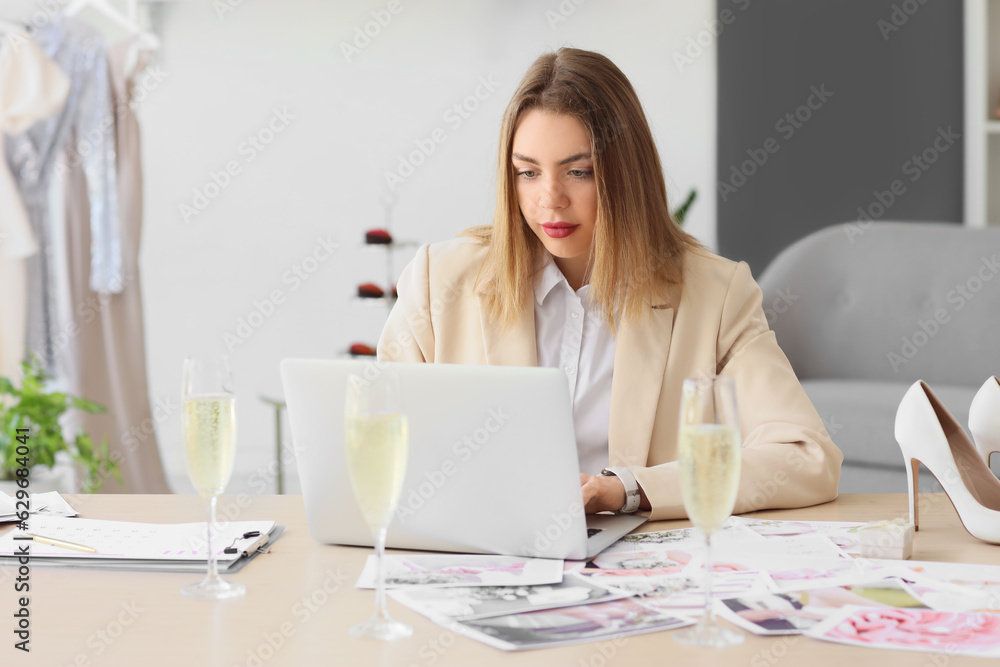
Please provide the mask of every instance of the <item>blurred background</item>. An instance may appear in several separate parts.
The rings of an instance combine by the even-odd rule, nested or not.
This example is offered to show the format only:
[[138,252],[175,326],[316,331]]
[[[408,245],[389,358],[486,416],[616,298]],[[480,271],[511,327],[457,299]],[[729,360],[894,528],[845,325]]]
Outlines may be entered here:
[[[673,208],[695,190],[698,194],[683,225],[707,246],[729,258],[747,261],[758,278],[783,248],[828,225],[877,221],[936,222],[978,228],[1000,219],[995,196],[1000,145],[992,112],[999,102],[1000,2],[944,0],[542,0],[344,0],[146,0],[83,4],[70,20],[89,25],[113,46],[135,33],[97,5],[108,4],[148,34],[149,63],[135,72],[131,104],[141,132],[142,195],[138,276],[125,289],[140,287],[150,413],[108,432],[110,438],[159,450],[170,489],[189,492],[181,452],[179,392],[185,355],[231,353],[239,403],[239,455],[229,492],[276,492],[276,406],[282,395],[278,363],[285,357],[338,357],[356,343],[374,346],[392,300],[358,299],[358,285],[371,282],[387,292],[416,247],[365,245],[366,230],[386,228],[397,242],[433,243],[490,220],[494,203],[497,138],[502,111],[528,65],[541,53],[566,45],[602,52],[621,68],[639,93],[660,152]],[[0,0],[0,19],[29,26],[35,15],[59,16],[71,2]],[[293,462],[284,469],[284,492],[297,491]]]

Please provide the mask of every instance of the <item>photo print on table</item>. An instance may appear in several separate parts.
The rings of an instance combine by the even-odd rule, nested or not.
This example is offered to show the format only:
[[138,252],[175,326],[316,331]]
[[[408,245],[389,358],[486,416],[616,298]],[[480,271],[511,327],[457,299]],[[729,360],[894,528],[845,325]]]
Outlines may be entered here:
[[526,650],[605,640],[630,635],[674,629],[693,624],[694,620],[652,609],[630,598],[618,601],[502,616],[478,620],[451,623],[449,627],[465,635],[504,650]]
[[856,646],[939,653],[946,656],[961,655],[1000,658],[1000,615],[981,612],[950,612],[916,609],[871,609],[846,606],[803,634],[817,639]]
[[528,586],[485,586],[450,588],[400,588],[389,592],[390,596],[398,602],[432,619],[473,620],[490,617],[571,606],[604,602],[631,597],[632,592],[612,590],[586,577],[566,573],[562,582],[555,584]]

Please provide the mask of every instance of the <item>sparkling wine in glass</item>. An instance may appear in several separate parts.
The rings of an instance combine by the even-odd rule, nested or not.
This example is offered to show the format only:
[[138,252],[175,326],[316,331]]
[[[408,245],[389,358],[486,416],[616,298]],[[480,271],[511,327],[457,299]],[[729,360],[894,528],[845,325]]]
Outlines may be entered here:
[[743,643],[744,635],[717,624],[712,609],[712,578],[714,565],[711,554],[711,536],[727,522],[733,510],[739,486],[741,463],[741,437],[734,385],[731,378],[720,375],[688,379],[683,383],[679,443],[680,481],[683,502],[688,516],[706,537],[704,585],[706,598],[704,614],[697,625],[674,636],[681,643],[703,646],[724,647]]
[[236,405],[228,359],[223,356],[186,359],[184,363],[182,428],[186,462],[189,476],[197,492],[208,501],[209,519],[207,529],[208,572],[203,582],[182,587],[182,594],[190,597],[224,599],[239,597],[245,594],[244,584],[227,582],[218,575],[215,549],[212,542],[212,531],[216,524],[216,507],[218,494],[222,493],[230,478],[234,464],[236,443]]
[[345,449],[351,483],[360,510],[373,535],[377,564],[375,611],[369,620],[350,629],[351,635],[382,640],[394,640],[408,637],[413,633],[410,626],[390,618],[386,608],[384,580],[384,552],[387,529],[399,500],[406,471],[408,448],[408,428],[398,378],[389,367],[372,379],[349,375],[345,411]]

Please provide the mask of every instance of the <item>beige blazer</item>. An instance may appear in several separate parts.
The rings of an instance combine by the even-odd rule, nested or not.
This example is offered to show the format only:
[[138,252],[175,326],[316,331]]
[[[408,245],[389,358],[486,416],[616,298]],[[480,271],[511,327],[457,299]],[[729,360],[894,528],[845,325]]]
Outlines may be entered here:
[[[685,517],[679,485],[677,438],[681,387],[684,378],[701,374],[722,374],[734,378],[744,440],[741,478],[735,513],[760,509],[801,507],[830,501],[836,497],[843,455],[833,442],[768,327],[761,305],[762,295],[745,262],[736,263],[707,253],[690,252],[686,258],[684,288],[667,291],[642,321],[620,327],[616,343],[609,428],[610,465],[630,467],[652,505],[651,520]],[[377,347],[380,360],[537,366],[533,301],[526,298],[520,321],[510,332],[503,333],[486,317],[485,306],[474,286],[487,249],[471,239],[461,238],[421,247],[398,281],[399,299],[390,314]]]

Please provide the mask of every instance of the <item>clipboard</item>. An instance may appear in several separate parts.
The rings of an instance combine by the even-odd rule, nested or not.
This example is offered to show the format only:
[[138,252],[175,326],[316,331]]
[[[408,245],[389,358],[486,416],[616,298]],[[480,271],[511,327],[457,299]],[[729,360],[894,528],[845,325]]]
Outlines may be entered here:
[[[98,548],[97,553],[85,553],[22,540],[23,532],[12,530],[0,536],[0,566],[17,566],[19,550],[25,545],[31,545],[30,560],[33,566],[132,571],[180,572],[198,572],[206,570],[207,558],[203,548],[205,524],[151,524],[54,517],[30,521],[28,531]],[[271,545],[283,535],[285,528],[273,522],[231,522],[219,526],[228,535],[212,537],[225,544],[235,541],[239,552],[232,554],[222,554],[219,548],[216,564],[220,573],[237,572],[261,553],[267,553]],[[248,530],[260,530],[260,535],[244,540],[238,538]]]

